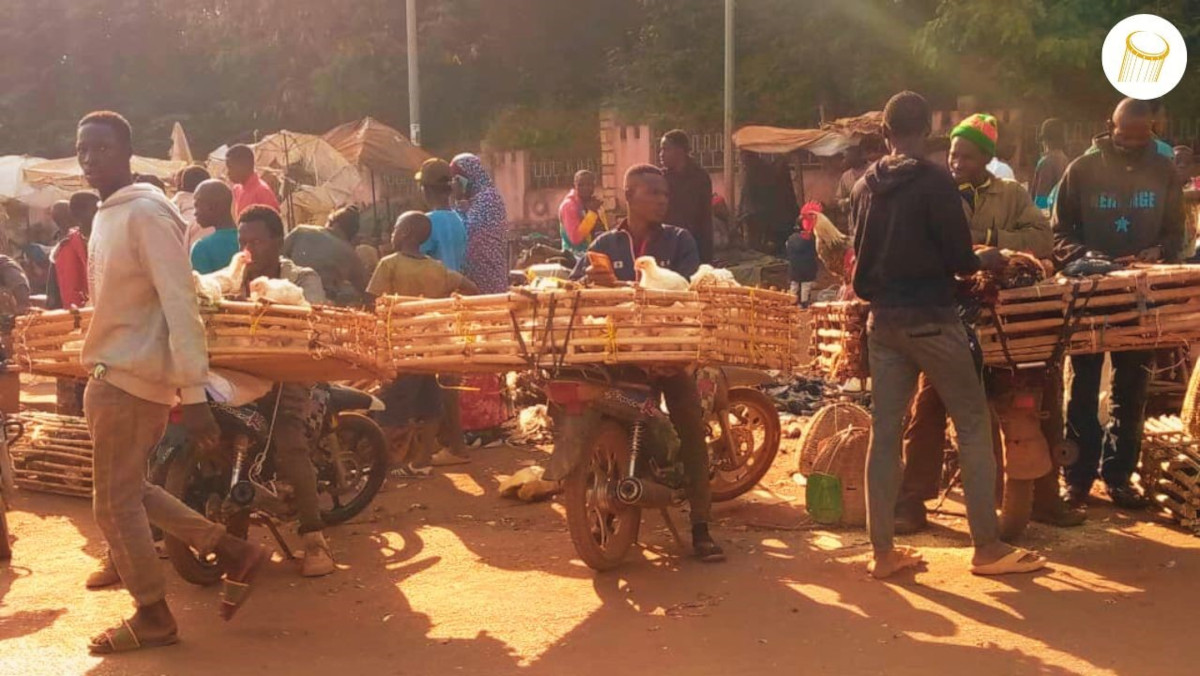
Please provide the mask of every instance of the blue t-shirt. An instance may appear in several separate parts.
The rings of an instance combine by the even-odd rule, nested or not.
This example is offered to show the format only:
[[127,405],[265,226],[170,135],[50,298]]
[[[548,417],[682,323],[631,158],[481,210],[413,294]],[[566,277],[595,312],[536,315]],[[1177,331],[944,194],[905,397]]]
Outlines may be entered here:
[[191,261],[193,269],[200,274],[208,274],[224,268],[228,266],[232,258],[240,249],[237,227],[218,230],[197,242],[192,248]]
[[430,237],[421,248],[421,253],[439,261],[450,270],[461,273],[465,265],[467,242],[467,234],[464,221],[456,211],[442,208],[427,214],[433,224]]

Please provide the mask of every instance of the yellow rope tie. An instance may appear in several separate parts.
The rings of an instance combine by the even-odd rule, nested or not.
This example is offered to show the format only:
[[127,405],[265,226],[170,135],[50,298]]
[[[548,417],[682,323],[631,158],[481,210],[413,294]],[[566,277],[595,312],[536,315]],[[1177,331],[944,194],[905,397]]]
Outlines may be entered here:
[[605,334],[606,342],[605,347],[606,361],[610,362],[615,361],[615,356],[619,350],[617,327],[613,315],[609,314],[606,319]]
[[452,391],[471,392],[478,392],[482,391],[482,388],[469,386],[460,385],[456,386],[446,385],[441,382],[442,374],[440,373],[434,375],[440,389]]
[[469,354],[470,352],[467,348],[473,346],[477,340],[477,336],[468,330],[468,323],[465,317],[461,302],[461,298],[456,296],[454,300],[455,324],[455,333],[463,342],[464,354]]
[[261,304],[256,307],[255,312],[252,312],[252,317],[250,325],[250,337],[255,337],[261,321],[266,314],[266,306]]

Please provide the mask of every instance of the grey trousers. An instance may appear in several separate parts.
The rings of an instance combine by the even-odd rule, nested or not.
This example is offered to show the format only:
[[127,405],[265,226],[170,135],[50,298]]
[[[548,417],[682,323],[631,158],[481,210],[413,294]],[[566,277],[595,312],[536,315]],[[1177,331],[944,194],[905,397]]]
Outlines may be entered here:
[[165,580],[152,540],[151,524],[204,553],[211,552],[225,532],[224,526],[209,521],[162,488],[146,480],[147,459],[167,426],[169,407],[137,398],[103,381],[90,380],[85,391],[84,407],[93,443],[94,516],[108,544],[111,558],[123,582],[139,608],[164,600]]
[[989,410],[983,383],[972,354],[965,329],[957,320],[921,322],[909,325],[873,322],[869,335],[869,356],[874,404],[873,424],[866,471],[868,530],[873,547],[878,553],[891,550],[894,539],[894,512],[902,475],[901,446],[904,418],[916,388],[919,375],[923,372],[944,403],[957,432],[961,467],[970,529],[976,547],[990,544],[998,540],[998,522],[995,510],[996,471]]

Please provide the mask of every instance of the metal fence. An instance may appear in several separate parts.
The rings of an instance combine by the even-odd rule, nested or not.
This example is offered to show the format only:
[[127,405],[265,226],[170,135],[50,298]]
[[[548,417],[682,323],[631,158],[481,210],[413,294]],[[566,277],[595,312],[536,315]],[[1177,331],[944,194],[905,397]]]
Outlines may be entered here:
[[530,187],[534,189],[563,188],[569,188],[573,186],[574,176],[578,171],[587,170],[594,172],[599,177],[601,167],[599,159],[595,158],[569,160],[531,160],[528,166]]

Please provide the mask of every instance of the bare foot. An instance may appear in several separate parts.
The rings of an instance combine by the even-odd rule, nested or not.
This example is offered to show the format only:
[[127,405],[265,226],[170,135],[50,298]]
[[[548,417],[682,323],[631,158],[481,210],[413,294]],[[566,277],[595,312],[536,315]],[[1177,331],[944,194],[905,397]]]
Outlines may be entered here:
[[923,562],[923,556],[914,548],[903,546],[898,546],[883,554],[877,552],[868,566],[869,573],[876,579],[883,579],[905,569],[915,567]]

